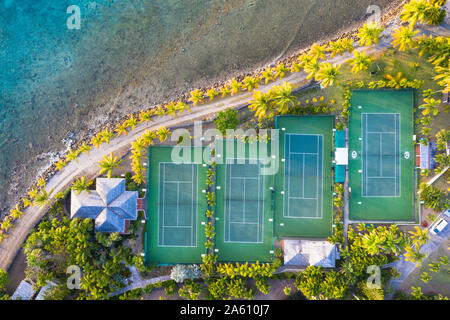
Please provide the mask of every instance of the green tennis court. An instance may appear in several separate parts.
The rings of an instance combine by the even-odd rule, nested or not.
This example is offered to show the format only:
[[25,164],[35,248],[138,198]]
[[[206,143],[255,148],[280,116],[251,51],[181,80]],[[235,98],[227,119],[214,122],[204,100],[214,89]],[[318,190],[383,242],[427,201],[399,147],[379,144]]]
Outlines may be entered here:
[[275,176],[275,192],[274,201],[275,207],[274,230],[275,235],[279,237],[295,237],[326,238],[332,234],[332,217],[333,213],[332,200],[332,130],[334,126],[334,116],[277,116],[275,122],[276,128],[280,130],[280,154],[281,160],[278,172]]
[[159,190],[160,194],[159,201],[159,246],[177,246],[192,247],[197,245],[197,230],[196,226],[197,222],[197,209],[198,205],[197,200],[198,197],[197,192],[198,177],[197,164],[192,163],[186,164],[178,164],[163,162],[159,162],[160,176],[160,185]]
[[285,166],[284,205],[283,216],[286,218],[322,218],[322,199],[323,171],[322,166],[323,144],[323,136],[310,134],[285,134]]
[[[221,157],[223,163],[216,164],[216,219],[215,223],[216,231],[216,248],[219,261],[253,261],[267,262],[272,260],[273,240],[273,208],[270,188],[273,186],[273,175],[263,175],[263,169],[267,165],[269,156],[261,156],[259,143],[257,148],[253,145],[239,141],[230,142],[228,139],[219,150],[216,157]],[[229,148],[244,150],[243,157],[235,157],[236,152],[229,153]],[[270,143],[260,143],[269,148]]]
[[350,188],[349,211],[350,219],[356,221],[414,221],[415,215],[415,207],[414,203],[415,191],[413,138],[414,130],[413,110],[414,106],[414,90],[357,90],[352,93],[349,123],[349,184]]
[[[203,152],[205,148],[185,147],[167,147],[159,146],[149,148],[148,171],[148,207],[145,245],[146,263],[162,265],[181,263],[200,263],[202,256],[206,251],[204,244],[206,240],[203,223],[206,223],[206,199],[202,191],[206,189],[206,177],[207,165],[194,159],[201,159],[196,152]],[[172,161],[174,151],[191,156],[189,161],[178,163]]]
[[400,136],[399,132],[400,124],[400,113],[362,113],[361,117],[362,123],[362,183],[362,197],[398,197],[400,194]]
[[263,243],[264,199],[264,177],[260,176],[261,163],[251,164],[250,160],[243,164],[236,163],[231,159],[227,159],[226,172],[225,228],[225,242],[256,243]]

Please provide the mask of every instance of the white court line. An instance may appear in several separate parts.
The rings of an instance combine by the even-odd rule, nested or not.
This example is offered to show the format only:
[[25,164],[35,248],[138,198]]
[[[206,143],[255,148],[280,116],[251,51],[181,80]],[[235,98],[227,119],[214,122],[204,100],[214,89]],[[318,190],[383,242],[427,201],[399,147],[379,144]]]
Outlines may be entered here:
[[[400,123],[400,119],[401,115],[398,113],[363,113],[361,119],[363,135],[363,150],[365,150],[363,165],[362,186],[365,186],[362,191],[362,197],[398,197],[401,195],[397,191],[398,188],[402,188],[399,184],[399,180],[397,172],[397,168],[401,165],[400,157],[401,157],[400,147],[400,143],[396,143],[401,137],[400,132],[397,132],[397,126],[401,129]],[[368,134],[379,134],[379,145],[380,167],[380,176],[376,177],[370,177],[367,175],[368,161],[368,145],[367,141],[368,137]],[[394,177],[383,177],[383,156],[382,141],[383,134],[394,134],[394,148],[397,152],[394,156]],[[368,195],[368,187],[369,179],[375,179],[377,178],[394,179],[393,195],[387,196],[377,196],[379,195],[372,196]],[[371,114],[379,115],[381,114],[390,116],[388,117],[393,117],[394,128],[394,132],[367,131],[368,127],[368,120]]]
[[[179,207],[180,183],[190,183],[186,181],[177,181],[169,180],[169,182],[165,180],[166,176],[166,172],[167,164],[173,165],[172,162],[159,162],[160,175],[161,173],[161,164],[163,169],[162,172],[162,179],[160,179],[160,184],[159,197],[160,197],[162,188],[162,201],[159,205],[158,224],[161,228],[158,228],[158,234],[160,229],[162,230],[161,239],[158,235],[158,247],[197,247],[197,239],[196,232],[194,232],[194,223],[196,226],[197,220],[197,215],[194,216],[198,204],[194,196],[195,191],[194,189],[198,187],[198,174],[194,167],[198,163],[184,163],[191,165],[191,180],[190,184],[192,185],[191,194],[191,226],[179,226]],[[168,183],[177,183],[177,199],[176,226],[169,226],[165,225],[164,216],[165,218],[165,185]],[[192,245],[169,245],[165,244],[165,229],[167,228],[174,229],[178,228],[183,229],[191,229],[190,244]],[[197,174],[197,175],[194,174],[194,170]],[[197,179],[196,183],[194,179]],[[162,219],[162,225],[161,222],[161,217]],[[161,240],[163,244],[159,241]]]
[[[290,186],[291,184],[291,175],[287,176],[285,167],[284,178],[285,182],[284,184],[286,187],[286,179],[287,181],[287,191],[284,196],[283,203],[283,217],[296,219],[300,218],[307,219],[322,219],[323,217],[322,212],[319,213],[319,183],[321,182],[321,187],[323,184],[323,163],[322,166],[322,179],[320,180],[318,173],[319,173],[319,163],[320,165],[319,148],[320,143],[322,140],[322,159],[323,157],[323,134],[288,134],[288,139],[285,138],[285,159],[289,162],[288,167],[288,172],[291,173],[291,165],[292,159],[291,155],[303,155],[302,171],[302,189],[303,197],[294,197],[290,196],[291,190]],[[312,155],[317,157],[316,168],[316,194],[317,198],[304,198],[305,187],[304,189],[305,173],[304,167],[305,165],[305,155]],[[298,217],[290,215],[290,199],[299,200],[316,200],[316,209],[315,216],[311,217]],[[291,137],[295,135],[296,136],[316,136],[316,145],[317,151],[316,153],[306,152],[291,152]],[[321,209],[323,209],[323,197],[320,197],[321,202],[320,205]]]
[[[263,243],[263,240],[259,241],[259,228],[257,228],[257,236],[256,241],[235,241],[231,240],[231,225],[233,224],[260,225],[260,215],[262,214],[264,217],[264,202],[263,205],[263,212],[261,213],[261,209],[258,201],[258,205],[257,213],[258,221],[257,223],[245,221],[245,206],[246,200],[245,180],[258,180],[258,200],[260,199],[260,194],[261,164],[261,160],[255,159],[254,158],[244,159],[249,162],[255,161],[258,166],[258,178],[250,177],[232,177],[232,166],[236,160],[240,160],[236,158],[233,159],[228,159],[225,161],[230,162],[225,164],[225,182],[226,184],[225,189],[228,194],[231,195],[231,179],[235,178],[239,180],[244,180],[244,186],[243,215],[243,222],[235,222],[231,221],[231,205],[232,197],[230,196],[225,198],[225,205],[224,212],[229,218],[224,220],[228,222],[228,232],[226,231],[227,223],[224,223],[224,234],[228,234],[227,241],[224,237],[224,243]],[[264,225],[262,224],[261,226],[264,233]],[[247,164],[253,164],[252,162]]]

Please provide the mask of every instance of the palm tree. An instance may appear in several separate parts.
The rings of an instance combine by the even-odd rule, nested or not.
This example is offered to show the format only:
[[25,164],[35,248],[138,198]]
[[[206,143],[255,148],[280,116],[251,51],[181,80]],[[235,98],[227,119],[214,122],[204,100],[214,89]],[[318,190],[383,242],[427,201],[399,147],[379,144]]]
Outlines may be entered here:
[[258,88],[260,80],[258,77],[254,77],[248,76],[243,79],[243,86],[249,91],[253,90],[254,89]]
[[75,150],[69,149],[66,159],[69,161],[71,161],[76,160],[79,154],[79,151],[77,150],[73,151]]
[[156,138],[156,134],[155,131],[153,131],[145,130],[144,134],[142,135],[142,139],[144,140],[146,145],[148,146],[152,144],[153,144],[153,140]]
[[238,81],[235,78],[231,81],[230,85],[231,91],[231,95],[233,95],[238,92],[242,89],[242,83]]
[[36,205],[42,208],[46,206],[50,199],[50,196],[53,191],[53,187],[50,191],[51,192],[47,192],[45,188],[42,188],[36,195],[34,198],[33,206],[34,205]]
[[413,0],[408,3],[404,5],[400,17],[403,22],[409,22],[410,26],[414,26],[419,20],[423,21],[425,16],[425,12],[427,9],[427,5],[425,1],[419,0]]
[[156,109],[155,113],[158,117],[158,118],[165,115],[166,114],[166,110],[165,109],[162,105],[159,105]]
[[402,72],[398,72],[396,76],[389,75],[389,74],[384,77],[389,81],[386,84],[387,86],[392,88],[399,89],[401,88],[403,84],[407,82],[407,79],[404,77],[403,76]]
[[79,148],[80,149],[78,149],[80,153],[85,153],[89,155],[89,152],[92,148],[92,146],[86,144],[86,142],[83,142]]
[[264,117],[272,118],[273,116],[273,107],[271,99],[272,99],[272,96],[270,92],[265,94],[258,90],[255,90],[253,96],[253,100],[250,101],[249,109],[254,112],[255,112],[255,116],[257,116],[259,121]]
[[306,53],[304,53],[297,58],[299,59],[297,59],[301,67],[303,68],[312,61],[315,59],[310,55]]
[[177,118],[177,111],[178,111],[174,102],[173,101],[171,102],[165,106],[166,110],[167,110],[167,114],[172,115],[173,115],[174,118]]
[[265,79],[265,84],[267,85],[269,81],[273,81],[275,79],[275,75],[272,68],[268,67],[261,73],[263,78]]
[[105,143],[109,144],[111,138],[114,137],[114,133],[109,128],[105,128],[101,133],[102,141],[107,142]]
[[348,38],[343,38],[336,41],[333,41],[329,42],[326,51],[330,52],[330,58],[332,58],[338,54],[338,55],[342,55],[345,51],[352,52],[354,49],[353,40]]
[[169,137],[170,133],[170,131],[165,127],[160,127],[162,128],[158,129],[157,134],[159,138],[160,141],[163,142]]
[[117,156],[113,156],[113,155],[112,151],[109,156],[105,156],[104,155],[103,160],[99,161],[100,171],[99,173],[102,174],[106,172],[108,178],[111,178],[113,170],[116,168],[118,168],[122,160],[119,160]]
[[443,101],[439,100],[435,100],[434,98],[425,98],[424,101],[425,103],[419,106],[419,109],[423,109],[422,112],[423,115],[427,115],[431,112],[435,117],[438,113],[438,107],[441,103]]
[[273,89],[273,100],[277,108],[278,113],[282,114],[286,114],[289,110],[290,107],[294,106],[297,101],[297,97],[291,94],[292,92],[292,88],[291,84],[285,81],[284,80],[283,85],[277,86]]
[[121,136],[123,134],[128,135],[127,127],[128,127],[126,122],[122,122],[122,123],[117,124],[115,131],[116,133],[117,131],[117,137]]
[[144,180],[144,173],[142,171],[138,171],[140,172],[136,172],[132,177],[132,179],[136,184],[140,185]]
[[376,23],[375,22],[371,22],[369,23],[365,23],[363,27],[359,30],[358,34],[359,40],[359,44],[362,46],[369,46],[373,44],[373,43],[378,44],[379,42],[380,36],[383,30],[383,28]]
[[210,100],[212,100],[219,94],[215,88],[210,88],[206,93]]
[[436,145],[438,150],[444,150],[446,149],[446,145],[450,140],[450,130],[441,129],[436,135],[437,145]]
[[198,89],[196,89],[190,92],[191,96],[189,99],[193,104],[193,106],[195,106],[199,103],[202,103],[203,101],[203,92]]
[[7,232],[13,225],[12,220],[10,216],[6,216],[2,222],[0,226],[0,230],[4,231],[2,232]]
[[415,45],[413,38],[417,35],[419,31],[417,30],[413,30],[412,28],[408,27],[402,27],[394,30],[393,37],[394,39],[392,43],[394,47],[399,47],[398,50],[401,51],[405,51],[409,48],[413,48]]
[[326,54],[327,46],[325,45],[320,45],[316,43],[312,45],[310,49],[310,54],[313,58],[314,59],[321,60],[319,59],[326,60]]
[[229,94],[230,92],[231,94],[231,91],[228,85],[224,85],[221,89],[220,91],[221,93],[222,98]]
[[379,236],[376,232],[371,232],[371,233],[364,235],[362,239],[362,244],[363,246],[367,251],[370,255],[375,255],[379,253],[382,247],[384,240],[383,238]]
[[181,114],[186,110],[189,112],[193,112],[192,111],[187,103],[180,101],[178,101],[175,106],[176,110]]
[[344,51],[344,52],[346,51],[350,53],[351,52],[354,50],[354,44],[352,39],[348,38],[343,38],[339,40],[337,40],[341,43],[341,47]]
[[283,78],[286,72],[289,72],[289,69],[286,67],[284,65],[281,61],[274,69],[276,73],[276,76],[274,77],[279,77],[280,81]]
[[62,168],[66,166],[67,162],[65,160],[61,159],[60,159],[55,163],[56,168],[59,170],[63,169]]
[[434,78],[434,80],[438,81],[438,84],[444,87],[443,93],[448,92],[450,91],[450,63],[447,67],[437,66],[436,69],[437,74]]
[[407,261],[409,261],[418,265],[419,266],[421,265],[423,260],[426,256],[426,254],[424,253],[420,253],[418,244],[416,243],[414,247],[414,249],[410,246],[405,247],[406,253],[404,254],[406,262]]
[[30,206],[31,204],[32,206],[32,202],[31,200],[27,198],[23,198],[23,207],[26,208]]
[[83,176],[78,178],[74,181],[71,189],[74,190],[77,195],[81,193],[83,191],[88,191],[89,193],[89,188],[91,184],[92,186],[93,181],[88,181],[86,180],[86,176]]
[[366,71],[372,63],[373,59],[369,56],[366,55],[364,51],[360,53],[358,53],[360,52],[356,50],[352,53],[354,53],[354,57],[353,59],[349,59],[348,61],[352,66],[351,72],[355,73],[355,74],[361,71]]
[[17,205],[12,209],[10,210],[11,216],[14,219],[20,219],[23,215],[24,213],[20,208],[19,204],[15,204]]
[[301,64],[296,62],[297,61],[293,61],[291,67],[290,72],[293,73],[300,72],[302,70],[302,66]]
[[322,86],[325,87],[329,86],[334,84],[334,82],[337,82],[337,78],[340,74],[339,70],[341,66],[339,65],[324,62],[320,64],[320,67],[315,76],[316,81],[320,81]]
[[417,226],[414,227],[415,231],[410,231],[408,232],[412,235],[411,238],[413,239],[413,243],[420,245],[425,244],[428,240],[429,238],[427,229],[422,229]]
[[138,123],[138,120],[133,116],[135,115],[131,115],[131,117],[126,120],[127,127],[131,127],[131,128],[133,131]]
[[152,117],[153,113],[153,110],[146,110],[148,111],[142,110],[139,115],[139,121],[140,123],[144,122],[148,123],[149,121],[153,121]]
[[410,26],[414,26],[418,21],[428,24],[440,24],[445,16],[445,11],[441,9],[443,1],[412,0],[408,3],[404,5],[400,17],[402,21],[410,23]]
[[304,65],[304,70],[307,74],[308,73],[307,79],[312,79],[320,69],[320,64],[319,64],[317,59],[312,59]]

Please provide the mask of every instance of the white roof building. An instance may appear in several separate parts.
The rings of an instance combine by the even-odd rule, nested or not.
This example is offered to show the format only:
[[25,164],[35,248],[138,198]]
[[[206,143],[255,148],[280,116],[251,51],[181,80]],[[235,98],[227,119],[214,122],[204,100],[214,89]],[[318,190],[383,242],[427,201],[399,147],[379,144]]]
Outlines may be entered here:
[[336,148],[335,151],[335,160],[337,165],[348,165],[348,148]]
[[35,299],[36,300],[45,300],[46,295],[55,287],[57,286],[56,284],[50,281],[39,291],[39,292]]
[[137,205],[138,191],[125,191],[125,179],[121,178],[114,178],[110,179],[104,178],[96,178],[96,191],[83,191],[79,194],[73,191],[71,193],[71,218],[77,218],[84,219],[86,218],[95,219],[95,230],[102,232],[117,232],[122,233],[126,232],[127,221],[137,219]]
[[12,296],[12,300],[31,300],[35,292],[31,284],[30,284],[24,280],[22,280],[18,287],[16,289]]
[[339,258],[336,246],[326,241],[298,240],[283,240],[284,252],[284,264],[290,266],[321,266],[325,268],[335,268],[335,260]]

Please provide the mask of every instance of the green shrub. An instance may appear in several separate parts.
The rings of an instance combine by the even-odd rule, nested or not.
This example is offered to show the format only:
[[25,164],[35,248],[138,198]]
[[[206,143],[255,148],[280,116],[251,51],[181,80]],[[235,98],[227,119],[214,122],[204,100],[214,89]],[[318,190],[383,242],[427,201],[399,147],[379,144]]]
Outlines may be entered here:
[[231,109],[231,108],[224,111],[222,111],[218,113],[218,117],[213,122],[217,125],[217,129],[225,136],[226,134],[226,130],[229,129],[236,129],[236,128],[239,123],[239,121],[237,117],[237,110]]
[[128,185],[131,181],[132,183],[132,172],[126,172],[125,175],[126,185]]

